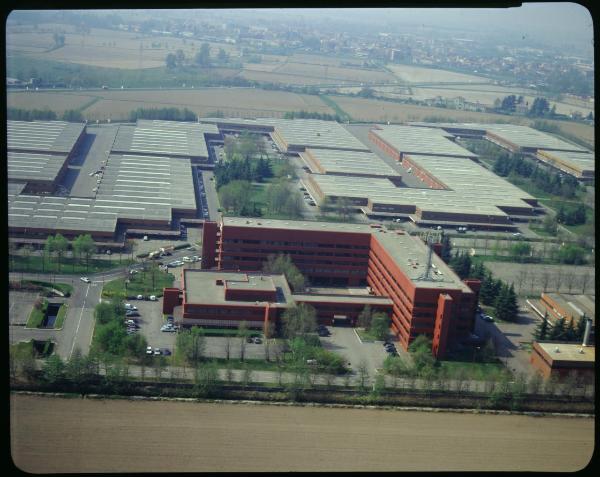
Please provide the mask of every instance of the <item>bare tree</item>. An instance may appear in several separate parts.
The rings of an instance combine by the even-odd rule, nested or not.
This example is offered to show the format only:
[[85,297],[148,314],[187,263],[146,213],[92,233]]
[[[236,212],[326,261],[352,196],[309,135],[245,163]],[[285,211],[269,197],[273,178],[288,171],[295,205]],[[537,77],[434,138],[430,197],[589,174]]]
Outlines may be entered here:
[[551,275],[550,271],[548,267],[544,267],[542,270],[541,275],[541,279],[543,288],[543,292],[546,294]]
[[588,283],[590,278],[590,273],[588,269],[585,269],[584,273],[580,275],[581,293],[584,294]]
[[225,350],[225,356],[227,361],[229,361],[231,352],[231,338],[228,336],[227,336],[224,342]]
[[357,368],[358,378],[359,382],[359,386],[361,390],[364,390],[366,385],[367,380],[369,376],[368,370],[368,366],[366,362],[367,361],[362,360],[359,364]]
[[554,276],[555,286],[555,290],[556,292],[560,292],[560,287],[562,283],[563,275],[563,271],[562,267],[557,269],[557,271]]
[[530,275],[530,293],[533,293],[534,291],[534,284],[536,280],[536,274],[532,273]]
[[517,280],[519,293],[521,292],[522,285],[525,280],[526,280],[527,276],[528,273],[527,268],[521,268],[517,276]]
[[564,274],[564,279],[569,293],[571,293],[573,286],[575,282],[576,276],[573,270],[571,269]]

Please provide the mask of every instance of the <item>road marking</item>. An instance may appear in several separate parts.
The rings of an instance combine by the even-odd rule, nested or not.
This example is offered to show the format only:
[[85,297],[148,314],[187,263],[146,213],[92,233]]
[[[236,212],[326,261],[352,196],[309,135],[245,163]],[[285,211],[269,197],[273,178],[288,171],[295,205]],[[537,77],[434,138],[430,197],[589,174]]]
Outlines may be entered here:
[[74,348],[78,332],[80,325],[83,312],[85,308],[85,302],[87,298],[90,288],[90,286],[88,285],[82,306],[78,323],[73,340],[73,342],[71,350],[69,355],[69,359],[71,358]]

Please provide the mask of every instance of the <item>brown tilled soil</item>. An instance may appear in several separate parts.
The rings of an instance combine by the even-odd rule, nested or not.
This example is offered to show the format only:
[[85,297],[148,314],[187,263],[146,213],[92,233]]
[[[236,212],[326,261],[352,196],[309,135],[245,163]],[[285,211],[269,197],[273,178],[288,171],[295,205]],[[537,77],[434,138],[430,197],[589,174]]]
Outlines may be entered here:
[[385,470],[408,471],[461,470],[574,471],[587,465],[594,449],[594,419],[462,414],[456,413],[237,404],[219,404],[184,402],[70,399],[17,395],[11,395],[11,452],[15,464],[24,471],[35,473],[78,472],[269,471],[366,471]]

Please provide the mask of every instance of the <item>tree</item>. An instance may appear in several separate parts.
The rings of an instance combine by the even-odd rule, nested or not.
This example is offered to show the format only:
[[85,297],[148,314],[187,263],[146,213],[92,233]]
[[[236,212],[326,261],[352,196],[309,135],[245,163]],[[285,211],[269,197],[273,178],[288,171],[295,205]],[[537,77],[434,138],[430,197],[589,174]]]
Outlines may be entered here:
[[547,339],[548,333],[548,324],[547,313],[545,313],[543,318],[539,325],[536,328],[535,333],[534,331],[534,336],[537,341],[542,341]]
[[167,69],[172,69],[176,68],[177,64],[177,58],[175,54],[173,53],[168,53],[166,56],[165,61]]
[[533,117],[542,117],[550,115],[550,107],[548,102],[546,98],[540,97],[536,97],[533,102],[533,103],[528,112],[527,115]]
[[65,364],[59,356],[53,353],[45,362],[42,368],[42,373],[44,380],[50,384],[54,384],[61,381],[64,378]]
[[294,292],[298,293],[304,291],[306,284],[306,280],[299,270],[293,263],[289,255],[277,254],[271,254],[267,256],[267,260],[263,265],[263,272],[270,274],[283,274]]
[[209,397],[213,395],[218,388],[219,379],[218,370],[215,363],[211,362],[197,367],[195,369],[194,382],[195,380],[195,388],[198,395],[204,397]]
[[362,359],[357,368],[358,377],[359,383],[359,387],[361,391],[364,391],[366,387],[366,383],[368,378],[369,378],[368,366],[366,361]]
[[303,303],[287,308],[282,316],[282,320],[284,329],[284,336],[289,339],[300,337],[304,338],[307,334],[315,331],[317,327],[316,314],[316,310],[311,306]]
[[180,332],[177,336],[176,343],[177,349],[181,352],[188,362],[192,364],[196,363],[202,359],[205,347],[205,334],[203,328],[196,326],[192,326],[191,329]]
[[206,67],[210,66],[211,62],[210,57],[210,45],[207,43],[202,43],[200,50],[196,54],[194,60],[197,65]]
[[445,263],[449,263],[452,257],[451,253],[452,249],[450,237],[447,235],[442,233],[441,246],[442,244],[440,256]]
[[252,192],[252,187],[250,181],[240,180],[235,180],[219,188],[219,192],[220,200],[223,207],[227,210],[232,210],[236,214],[241,214],[248,203]]
[[60,234],[56,234],[52,243],[52,250],[56,253],[58,260],[58,270],[60,274],[61,268],[61,260],[65,253],[68,249],[69,243],[65,237]]
[[351,215],[352,211],[351,202],[349,198],[345,197],[339,197],[335,203],[335,208],[337,213],[340,218],[344,220],[348,220]]
[[240,321],[238,328],[237,335],[240,339],[240,361],[244,361],[245,355],[246,344],[247,338],[250,334],[248,327],[248,323],[245,321]]
[[411,354],[413,362],[413,367],[418,374],[420,374],[427,369],[432,369],[435,365],[436,361],[432,353],[432,341],[425,335],[418,335],[409,346],[409,350]]
[[565,318],[560,317],[562,318],[557,319],[552,327],[550,331],[549,338],[551,340],[559,340],[563,339],[564,334],[565,330]]
[[389,316],[385,313],[374,313],[372,320],[371,329],[374,336],[379,340],[385,340],[387,337],[389,332],[390,320]]
[[371,310],[370,305],[366,305],[363,309],[359,315],[357,320],[358,324],[358,326],[362,327],[368,330],[370,328],[373,315],[372,311]]
[[86,260],[86,272],[89,268],[89,260],[94,253],[96,253],[96,247],[95,243],[90,234],[78,235],[73,241],[72,246],[75,254],[80,257],[84,256]]
[[517,259],[520,258],[530,255],[531,251],[531,245],[526,242],[520,241],[512,245],[511,250],[513,257]]

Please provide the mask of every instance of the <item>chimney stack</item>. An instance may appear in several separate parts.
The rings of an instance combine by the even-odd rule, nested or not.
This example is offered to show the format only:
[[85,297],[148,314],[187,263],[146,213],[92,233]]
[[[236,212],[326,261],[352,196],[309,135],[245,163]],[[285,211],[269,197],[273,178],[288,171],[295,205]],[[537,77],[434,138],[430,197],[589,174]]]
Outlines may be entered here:
[[593,321],[589,318],[586,318],[586,325],[584,333],[583,341],[582,345],[583,347],[587,347],[588,346],[588,342],[591,329],[591,321]]

